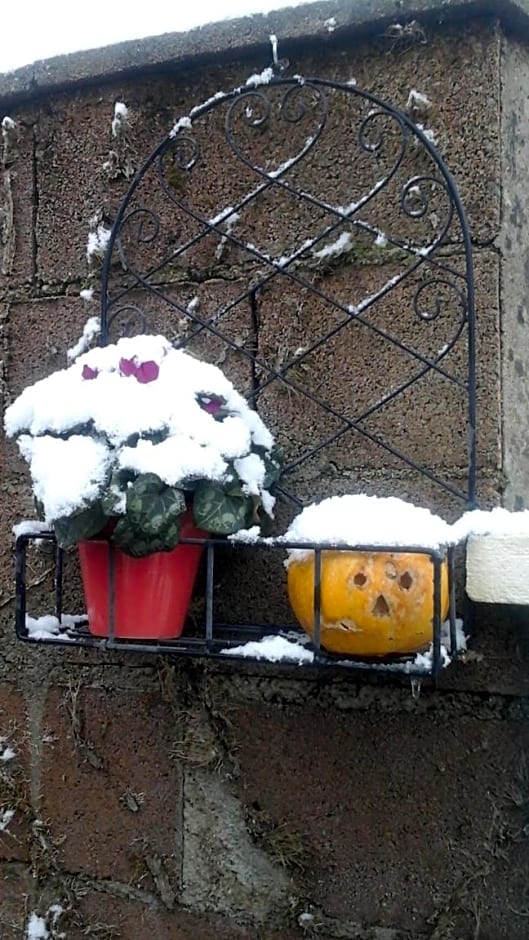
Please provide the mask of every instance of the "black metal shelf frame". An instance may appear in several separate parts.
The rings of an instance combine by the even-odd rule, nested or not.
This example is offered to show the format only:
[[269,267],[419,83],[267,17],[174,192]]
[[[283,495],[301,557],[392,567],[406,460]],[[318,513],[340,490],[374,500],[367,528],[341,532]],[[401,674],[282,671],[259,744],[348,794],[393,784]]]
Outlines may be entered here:
[[[187,328],[174,344],[182,349],[207,336],[248,363],[252,378],[244,396],[259,411],[261,395],[273,385],[299,396],[336,424],[320,441],[307,440],[303,453],[288,455],[276,495],[299,511],[305,504],[292,482],[299,467],[333,446],[346,446],[352,436],[368,443],[408,472],[415,472],[467,509],[476,506],[476,388],[474,282],[470,231],[458,189],[441,155],[423,128],[404,112],[353,84],[318,78],[286,77],[277,66],[269,73],[193,109],[153,151],[133,178],[112,226],[102,270],[101,311],[101,344],[107,344],[116,336],[146,331],[146,324],[162,310],[165,319],[185,320]],[[425,465],[414,454],[369,428],[367,421],[432,375],[442,378],[463,400],[460,439],[465,441],[466,465],[459,468],[462,485],[434,465]],[[354,414],[354,394],[345,407],[297,379],[297,368],[351,328],[375,337],[414,365],[412,374],[382,391],[378,400]],[[322,332],[280,364],[266,357],[259,345],[257,332],[248,345],[230,334],[226,326],[230,312],[245,305],[251,322],[257,331],[264,292],[274,282],[305,293],[332,314]],[[376,182],[348,205],[334,205],[298,182],[299,168],[316,166],[317,148],[324,140],[333,106],[356,106],[356,143],[360,157],[376,166]],[[402,269],[357,304],[348,304],[327,288],[325,278],[310,276],[310,264],[329,238],[346,232],[388,248]],[[203,635],[157,644],[117,640],[110,631],[109,639],[92,638],[86,629],[78,628],[74,641],[81,646],[194,656],[223,657],[222,649],[273,632],[259,624],[216,624],[213,606],[214,561],[219,551],[237,551],[237,545],[212,538],[206,542],[207,573],[206,612]],[[249,269],[230,297],[221,296],[206,316],[174,292],[174,270],[187,264],[191,253],[213,243],[221,256],[225,245],[242,255]],[[238,233],[228,219],[270,209],[272,197],[291,199],[303,211],[314,210],[314,225],[291,251],[277,258]],[[254,177],[255,185],[231,205],[215,213],[196,208],[186,190],[200,192],[199,175],[210,134],[209,119],[217,120],[229,160],[239,160],[240,172]],[[435,353],[426,353],[397,332],[393,323],[381,323],[373,314],[382,300],[408,282],[415,286],[409,310],[414,321],[438,329],[449,307],[447,335]],[[442,561],[448,560],[450,591],[450,630],[452,653],[457,653],[453,548],[387,547],[390,552],[417,551],[431,556],[434,572],[434,636],[431,675],[441,669],[440,574]],[[314,663],[320,667],[413,673],[413,662],[361,662],[328,655],[320,647],[319,588],[323,545],[312,544],[316,558]],[[370,215],[378,197],[394,191],[392,208],[408,227],[430,220],[434,230],[422,244],[399,233],[388,233]],[[21,535],[17,541],[16,627],[18,638],[31,641],[26,629],[26,547],[33,538],[53,539],[53,533]],[[275,167],[260,165],[263,135],[274,128],[283,141],[302,140],[295,154]],[[56,550],[56,611],[61,615],[63,566],[61,549]],[[464,376],[447,363],[447,355],[462,348]],[[285,550],[287,542],[260,540],[259,547]],[[42,642],[71,643],[71,637],[59,636]],[[427,162],[427,170],[416,169],[420,153]],[[167,232],[167,218],[173,216],[173,235]],[[366,546],[362,550],[380,550],[380,546]]]
[[[441,573],[443,564],[447,563],[449,594],[449,638],[448,649],[451,660],[459,655],[456,616],[454,546],[441,549],[427,549],[422,546],[336,545],[267,539],[258,540],[256,545],[270,551],[297,549],[314,550],[314,619],[312,640],[301,630],[277,626],[218,622],[215,615],[214,589],[215,581],[215,559],[218,552],[237,552],[238,542],[214,539],[182,538],[181,544],[203,545],[206,553],[206,603],[204,620],[198,632],[195,625],[191,634],[184,629],[181,637],[165,641],[139,641],[117,638],[114,632],[114,548],[110,542],[108,580],[109,592],[108,637],[97,637],[90,634],[86,621],[60,630],[56,637],[33,640],[26,624],[26,560],[28,544],[37,538],[55,545],[55,585],[54,614],[60,626],[63,614],[63,550],[57,546],[53,531],[19,535],[16,541],[16,632],[18,639],[30,643],[43,643],[109,650],[213,658],[226,661],[253,659],[242,652],[231,652],[247,643],[277,634],[285,636],[300,647],[313,653],[313,659],[299,662],[296,668],[329,667],[339,671],[369,671],[387,674],[400,673],[412,677],[437,676],[443,668],[441,604]],[[413,553],[429,556],[432,564],[433,639],[430,654],[430,668],[415,663],[415,654],[367,659],[328,653],[321,647],[321,585],[322,557],[326,551]],[[266,657],[254,657],[254,661],[266,663]]]

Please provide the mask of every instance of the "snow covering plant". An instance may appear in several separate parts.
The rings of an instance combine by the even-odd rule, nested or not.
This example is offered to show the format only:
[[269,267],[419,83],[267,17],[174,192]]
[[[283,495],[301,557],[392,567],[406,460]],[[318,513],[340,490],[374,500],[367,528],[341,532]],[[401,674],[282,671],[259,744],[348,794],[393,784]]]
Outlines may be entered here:
[[95,348],[79,356],[72,364],[27,388],[5,412],[6,434],[15,438],[31,470],[34,494],[47,524],[54,527],[58,543],[65,548],[107,529],[116,545],[129,554],[139,557],[158,551],[169,551],[177,544],[183,515],[190,506],[196,526],[213,534],[227,535],[261,522],[272,515],[275,500],[271,492],[280,472],[280,456],[269,430],[219,369],[176,349],[162,336],[146,335],[121,339],[114,345]]

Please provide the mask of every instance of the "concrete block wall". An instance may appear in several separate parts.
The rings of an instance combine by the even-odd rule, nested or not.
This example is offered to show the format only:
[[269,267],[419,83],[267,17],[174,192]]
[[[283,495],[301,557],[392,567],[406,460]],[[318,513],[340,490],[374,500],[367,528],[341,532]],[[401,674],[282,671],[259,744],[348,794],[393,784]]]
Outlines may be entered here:
[[[475,611],[474,638],[466,660],[446,671],[436,689],[398,684],[330,678],[262,667],[216,666],[156,658],[23,647],[14,640],[11,525],[33,513],[27,475],[14,447],[2,438],[0,496],[0,937],[25,938],[32,915],[42,917],[52,936],[85,937],[299,940],[307,936],[361,940],[524,940],[527,931],[529,858],[527,744],[529,682],[527,620],[519,610],[481,606]],[[4,136],[0,238],[0,292],[3,405],[29,383],[59,367],[96,306],[83,304],[78,293],[88,282],[86,243],[91,218],[112,220],[128,184],[126,174],[103,169],[115,144],[110,129],[115,101],[125,101],[135,119],[121,169],[138,165],[179,117],[220,89],[232,88],[269,63],[269,32],[276,32],[293,72],[350,80],[402,108],[414,87],[433,101],[429,121],[458,183],[472,229],[476,262],[479,423],[479,491],[485,504],[525,504],[523,267],[526,236],[524,158],[526,109],[523,81],[529,59],[529,47],[489,5],[463,3],[468,17],[454,22],[444,3],[411,4],[422,31],[395,44],[392,9],[377,0],[366,13],[355,3],[330,3],[202,31],[198,35],[78,57],[33,72],[0,78],[0,108],[16,122],[16,132]],[[303,495],[357,488],[405,495],[449,515],[458,507],[365,450],[333,453],[334,476],[319,465],[295,483]],[[393,430],[403,421],[415,447],[458,479],[462,463],[450,418],[459,408],[428,388],[419,407],[394,416]],[[359,365],[354,388],[347,368],[355,350],[333,347],[312,368],[323,372],[336,395],[371,394],[385,365],[374,347]],[[268,357],[288,329],[288,342],[303,345],[304,334],[297,317],[299,297],[271,289],[263,306],[258,343]],[[262,596],[265,584],[283,614],[276,573],[245,564],[223,577],[222,602],[244,616]],[[176,278],[170,290],[185,303],[198,294],[203,308],[236,290],[248,273],[228,253],[216,278]],[[321,419],[271,392],[263,407],[279,436],[291,436],[294,417],[299,440],[321,431]],[[229,203],[245,179],[209,165],[192,191],[206,213]],[[44,613],[50,597],[50,557],[41,549],[30,556],[30,610]],[[371,264],[357,264],[330,277],[338,295],[351,275],[362,292],[380,277]],[[247,367],[235,356],[222,363],[240,387],[248,381]],[[230,335],[243,337],[251,326],[237,307],[229,325]],[[73,558],[67,605],[81,603]],[[264,240],[286,236],[289,220],[263,232]],[[196,350],[215,361],[221,352],[209,341]],[[312,329],[323,318],[316,302],[307,311]],[[163,311],[153,311],[155,328],[172,328]]]

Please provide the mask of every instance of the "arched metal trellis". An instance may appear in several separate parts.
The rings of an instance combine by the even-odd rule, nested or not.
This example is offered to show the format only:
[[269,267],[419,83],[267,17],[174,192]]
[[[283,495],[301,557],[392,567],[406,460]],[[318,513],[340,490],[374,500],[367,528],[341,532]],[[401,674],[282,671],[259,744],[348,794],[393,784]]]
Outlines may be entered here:
[[[102,297],[102,343],[115,332],[144,329],[148,322],[179,323],[175,344],[191,348],[200,336],[213,338],[220,357],[229,350],[250,367],[246,396],[258,409],[266,393],[279,386],[331,419],[332,431],[293,455],[283,474],[283,493],[298,502],[305,502],[287,484],[294,471],[333,444],[353,436],[374,444],[381,462],[387,454],[404,468],[411,468],[471,507],[475,501],[475,350],[473,274],[470,233],[456,185],[427,132],[404,113],[354,85],[319,79],[272,77],[265,73],[239,89],[216,96],[180,121],[139,170],[124,199],[112,229],[103,272]],[[414,454],[409,439],[403,447],[370,428],[373,417],[432,378],[438,379],[432,393],[442,399],[443,388],[462,405],[450,419],[463,443],[457,468],[458,484]],[[375,396],[367,403],[353,383],[344,407],[300,378],[306,366],[337,340],[345,345],[352,332],[359,362],[366,336],[385,352]],[[286,341],[288,305],[282,322],[276,320],[279,341],[285,341],[284,356],[269,357],[259,334],[263,298],[273,289],[318,305],[327,317],[316,333],[298,331],[304,341],[292,350]],[[178,288],[187,278],[199,284],[218,277],[217,291],[202,308]],[[399,335],[399,322],[374,313],[389,300],[416,320]],[[371,291],[354,290],[354,278],[369,267],[388,273]],[[249,337],[240,338],[230,321],[247,304]],[[393,354],[406,364],[403,377],[386,383],[386,368]],[[230,268],[239,273],[241,282],[237,291],[223,291],[221,279]],[[285,213],[293,212],[305,222],[303,229],[289,227]],[[212,169],[221,184],[217,192],[209,190]],[[213,203],[225,191],[224,202]],[[350,284],[342,284],[345,269]]]
[[[457,504],[472,508],[476,495],[474,287],[470,232],[457,187],[428,130],[410,116],[352,83],[284,75],[269,69],[228,93],[219,92],[180,120],[137,172],[113,222],[102,272],[101,343],[130,332],[161,331],[175,343],[220,365],[275,432],[288,456],[278,492],[296,508],[322,494],[380,486],[402,495],[423,484]],[[217,650],[212,609],[214,542],[208,549],[208,592],[204,643],[172,644],[174,651],[212,654]],[[439,603],[437,598],[433,672],[441,665]],[[455,610],[452,585],[451,632],[455,647]],[[246,634],[259,635],[259,628],[245,626]]]

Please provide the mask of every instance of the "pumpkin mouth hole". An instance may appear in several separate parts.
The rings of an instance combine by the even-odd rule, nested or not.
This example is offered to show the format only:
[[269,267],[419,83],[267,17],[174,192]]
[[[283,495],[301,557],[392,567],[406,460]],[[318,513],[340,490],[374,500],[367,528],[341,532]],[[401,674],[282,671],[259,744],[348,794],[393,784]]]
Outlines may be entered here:
[[390,615],[390,609],[388,603],[385,598],[381,593],[377,598],[372,611],[374,616],[381,617],[386,617]]
[[354,575],[353,581],[356,586],[360,587],[364,587],[367,581],[367,576],[363,572],[359,572]]
[[346,631],[355,633],[362,632],[360,628],[354,623],[351,621],[342,620],[344,621],[340,621],[339,626],[342,629]]
[[409,571],[405,571],[401,576],[399,580],[400,586],[405,590],[410,590],[413,583],[413,579]]

